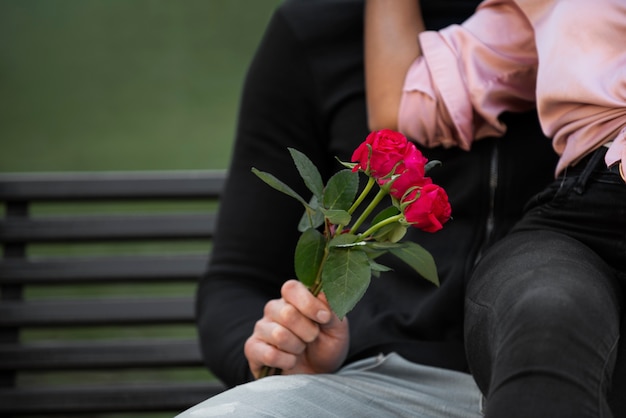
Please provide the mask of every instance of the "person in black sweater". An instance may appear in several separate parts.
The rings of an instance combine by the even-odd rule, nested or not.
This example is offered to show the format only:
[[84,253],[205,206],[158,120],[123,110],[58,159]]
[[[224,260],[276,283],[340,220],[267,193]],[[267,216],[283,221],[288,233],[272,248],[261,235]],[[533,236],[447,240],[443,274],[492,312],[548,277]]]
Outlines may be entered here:
[[[417,241],[434,255],[441,283],[437,288],[392,256],[380,262],[393,269],[372,280],[368,291],[343,322],[330,315],[323,300],[307,300],[307,291],[295,278],[293,257],[302,205],[269,187],[251,172],[252,166],[276,175],[304,197],[308,195],[286,148],[292,147],[306,154],[320,170],[325,181],[341,167],[336,160],[349,161],[353,151],[378,122],[373,122],[371,96],[368,121],[364,68],[364,0],[287,0],[275,10],[248,70],[242,94],[235,141],[226,187],[221,201],[216,235],[208,269],[197,289],[197,321],[203,357],[208,368],[229,387],[240,385],[194,407],[180,416],[215,416],[220,412],[232,412],[237,416],[421,416],[472,416],[479,413],[480,394],[468,372],[463,342],[463,304],[465,280],[482,252],[504,235],[520,215],[525,201],[551,180],[556,157],[541,131],[534,112],[503,116],[509,132],[504,139],[478,141],[471,152],[439,148],[421,150],[427,158],[444,163],[430,172],[434,182],[445,188],[450,198],[453,219],[434,235],[411,228],[404,239]],[[420,2],[426,28],[437,29],[465,19],[475,10],[478,0],[433,0]],[[299,308],[313,315],[325,311],[317,320],[309,319],[296,346],[280,350],[271,340],[290,328],[271,317],[278,312],[293,312],[283,321],[297,321]],[[284,375],[256,380],[263,365],[281,368]]]

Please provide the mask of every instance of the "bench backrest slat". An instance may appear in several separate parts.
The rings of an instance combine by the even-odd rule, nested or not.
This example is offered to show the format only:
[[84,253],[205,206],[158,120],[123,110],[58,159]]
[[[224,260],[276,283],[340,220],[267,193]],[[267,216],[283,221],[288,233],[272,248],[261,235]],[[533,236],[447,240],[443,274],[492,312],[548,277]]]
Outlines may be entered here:
[[131,200],[184,199],[219,197],[224,184],[224,171],[173,171],[171,172],[90,172],[81,173],[1,174],[0,195],[3,201],[47,202],[74,201]]
[[138,298],[123,297],[119,298],[41,301],[27,301],[23,302],[7,301],[0,305],[0,326],[11,327],[48,327],[71,326],[99,326],[124,324],[129,325],[174,324],[192,322],[194,318],[194,299],[189,297],[170,297],[156,298],[136,297]]
[[78,370],[87,368],[93,369],[130,368],[160,368],[196,366],[201,363],[201,356],[195,339],[183,339],[175,340],[154,339],[150,340],[122,340],[102,342],[53,342],[6,347],[0,345],[0,370]]
[[7,243],[79,242],[87,242],[119,240],[127,241],[132,240],[188,239],[206,239],[211,238],[213,234],[215,221],[214,216],[201,214],[186,214],[182,215],[147,215],[121,216],[117,215],[101,216],[92,216],[52,217],[33,219],[15,219],[0,221],[0,239]]
[[56,259],[44,258],[29,260],[6,260],[0,264],[0,284],[76,284],[125,282],[129,283],[134,282],[195,282],[199,271],[203,270],[208,262],[208,257],[205,253],[176,255],[166,254],[158,255],[103,257],[84,257],[79,260],[57,257]]

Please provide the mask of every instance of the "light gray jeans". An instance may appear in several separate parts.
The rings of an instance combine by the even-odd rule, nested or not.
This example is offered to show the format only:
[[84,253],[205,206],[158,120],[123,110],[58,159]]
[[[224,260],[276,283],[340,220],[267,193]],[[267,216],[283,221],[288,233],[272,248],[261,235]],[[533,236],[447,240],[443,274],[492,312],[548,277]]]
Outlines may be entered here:
[[389,418],[408,417],[431,418],[466,418],[481,417],[481,393],[469,374],[412,363],[395,354],[385,356],[372,357],[347,366],[334,374],[273,376],[238,386],[211,398],[180,414],[177,418],[239,417],[278,417],[285,418],[328,417]]

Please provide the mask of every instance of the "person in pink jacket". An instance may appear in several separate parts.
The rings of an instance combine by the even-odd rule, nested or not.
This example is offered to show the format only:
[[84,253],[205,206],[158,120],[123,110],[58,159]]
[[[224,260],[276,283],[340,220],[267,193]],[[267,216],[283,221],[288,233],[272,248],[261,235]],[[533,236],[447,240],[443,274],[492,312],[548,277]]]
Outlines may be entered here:
[[[626,71],[626,2],[622,0],[485,0],[466,22],[437,31],[421,32],[419,39],[422,55],[413,62],[406,75],[398,115],[399,130],[425,146],[459,147],[468,151],[482,137],[503,135],[507,128],[500,119],[503,112],[518,112],[536,107],[542,128],[559,156],[554,182],[527,204],[525,214],[510,233],[487,252],[478,263],[467,285],[465,316],[465,341],[470,368],[485,398],[485,417],[611,417],[609,395],[624,373],[614,373],[618,358],[621,318],[624,307],[623,287],[626,283]],[[529,160],[527,170],[533,171],[533,160]]]

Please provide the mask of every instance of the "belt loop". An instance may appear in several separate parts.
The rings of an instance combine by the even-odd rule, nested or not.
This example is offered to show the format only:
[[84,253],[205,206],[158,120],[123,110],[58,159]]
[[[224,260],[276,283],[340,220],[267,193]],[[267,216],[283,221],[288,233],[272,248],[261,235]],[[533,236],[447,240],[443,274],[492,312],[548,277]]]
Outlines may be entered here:
[[588,160],[586,165],[583,169],[576,182],[573,188],[574,191],[579,194],[582,194],[587,184],[589,178],[592,173],[596,167],[603,159],[606,152],[606,148],[601,146],[600,148],[592,152]]

